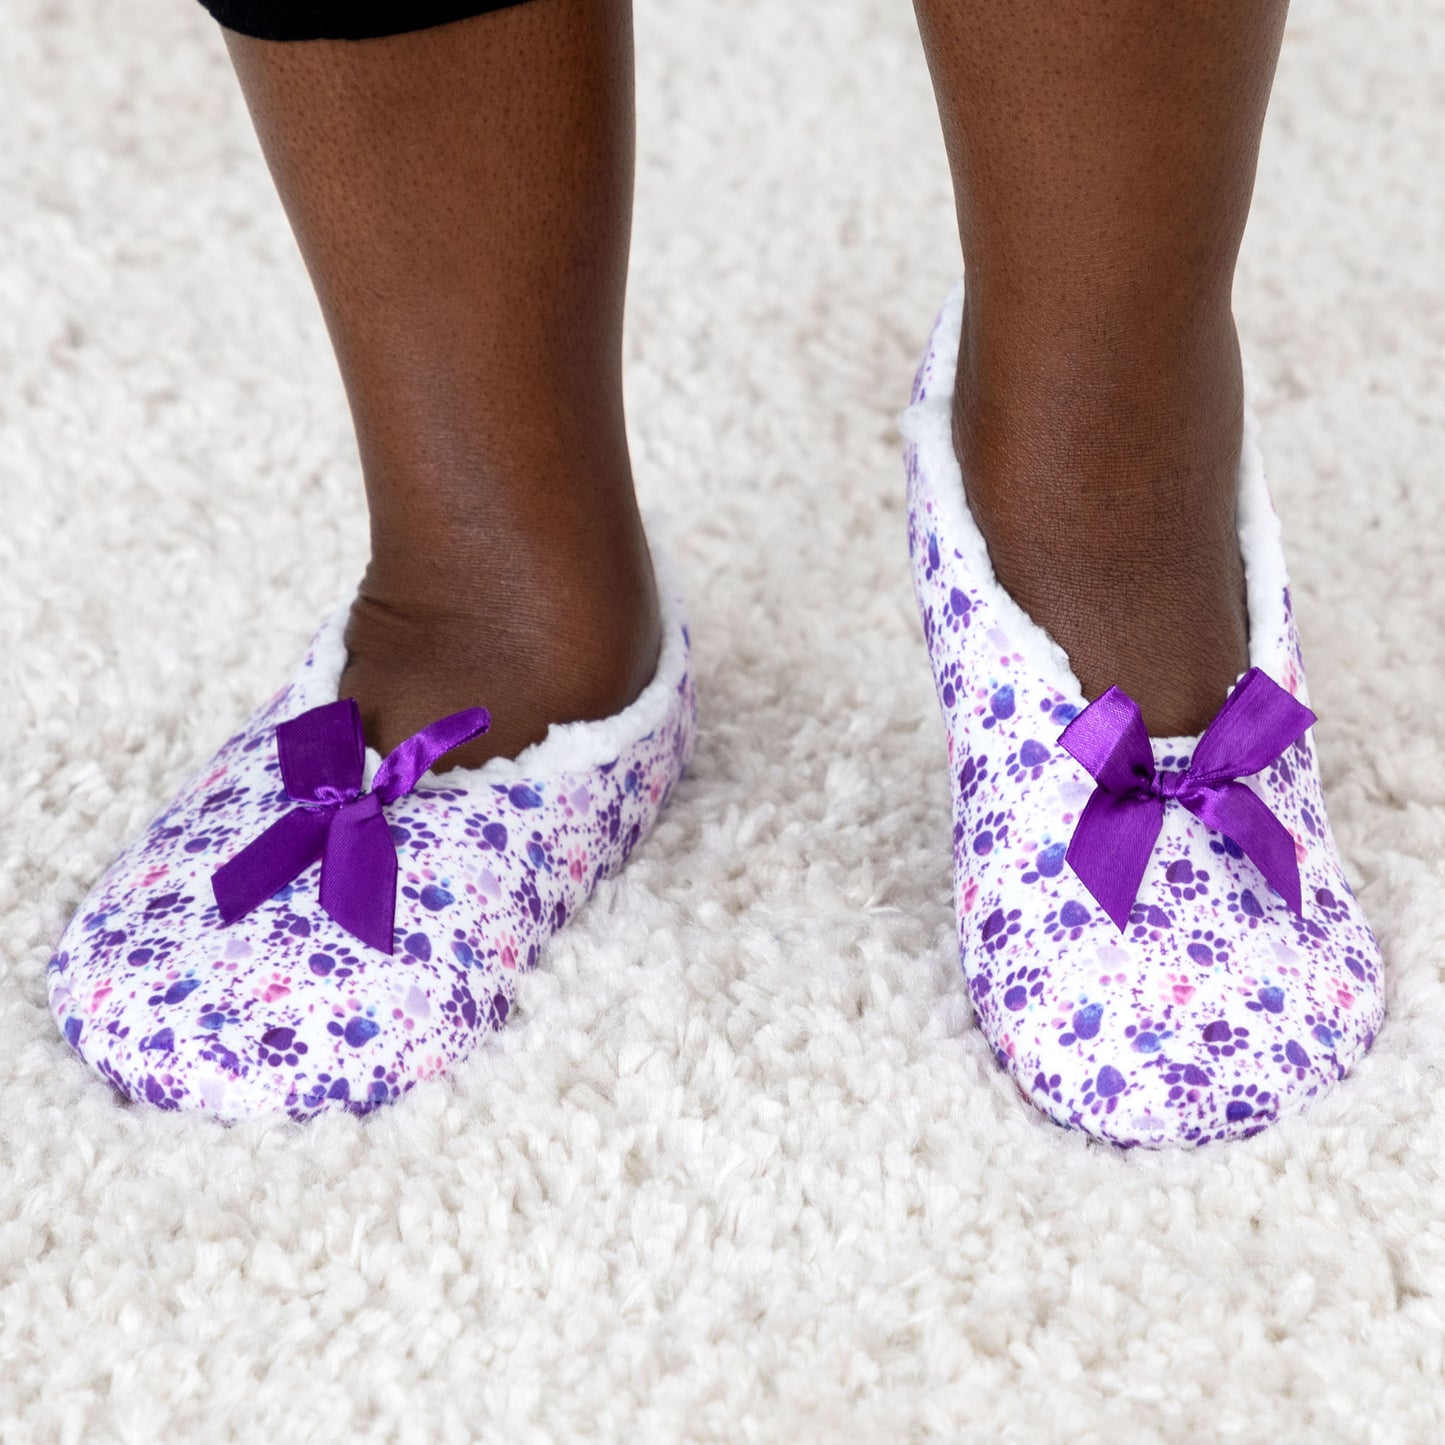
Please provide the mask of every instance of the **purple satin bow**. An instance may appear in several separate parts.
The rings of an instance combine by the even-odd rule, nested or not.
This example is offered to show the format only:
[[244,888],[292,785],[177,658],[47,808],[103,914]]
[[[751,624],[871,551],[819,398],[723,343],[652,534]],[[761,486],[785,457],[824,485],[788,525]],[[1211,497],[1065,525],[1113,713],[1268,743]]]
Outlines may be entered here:
[[276,739],[285,794],[298,804],[213,874],[213,891],[224,923],[231,924],[274,895],[320,857],[322,862],[319,892],[321,907],[343,928],[382,953],[392,954],[398,861],[382,808],[411,792],[424,773],[447,752],[488,730],[491,715],[483,708],[463,710],[432,723],[394,749],[381,764],[369,793],[363,793],[365,746],[358,705],[350,697],[315,708],[276,726]]
[[1258,668],[1252,668],[1239,682],[1202,736],[1186,771],[1156,771],[1150,741],[1136,702],[1115,686],[1085,708],[1064,730],[1058,741],[1097,781],[1068,845],[1066,861],[1120,930],[1126,925],[1163,823],[1165,801],[1172,799],[1239,846],[1298,915],[1302,910],[1300,878],[1293,837],[1260,797],[1238,779],[1255,774],[1275,760],[1316,721],[1314,714]]

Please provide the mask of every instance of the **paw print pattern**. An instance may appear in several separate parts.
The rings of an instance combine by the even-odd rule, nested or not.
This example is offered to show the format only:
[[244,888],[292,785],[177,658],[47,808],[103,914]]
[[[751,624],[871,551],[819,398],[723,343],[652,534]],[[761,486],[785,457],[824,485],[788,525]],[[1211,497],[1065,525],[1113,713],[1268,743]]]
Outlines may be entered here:
[[925,536],[922,552],[922,563],[924,574],[929,581],[934,580],[939,574],[941,567],[941,557],[937,535],[930,530]]
[[983,856],[1006,846],[1008,841],[1010,820],[1006,811],[985,813],[971,841],[971,851],[976,855]]
[[952,587],[949,592],[948,603],[942,614],[942,623],[950,632],[957,633],[967,627],[972,610],[972,603],[967,593],[957,587]]
[[1232,951],[1232,940],[1213,929],[1196,928],[1191,931],[1185,949],[1187,957],[1197,970],[1208,970],[1220,965],[1227,965]]
[[1026,969],[1020,968],[1008,973],[1003,982],[1002,1004],[1010,1012],[1017,1012],[1029,1006],[1031,1001],[1036,1001],[1043,995],[1044,987],[1041,968]]
[[1021,877],[1023,883],[1028,884],[1058,878],[1064,871],[1068,846],[1066,841],[1047,842],[1039,848],[1031,860],[1026,861]]
[[1226,900],[1230,912],[1235,916],[1236,924],[1245,928],[1256,929],[1265,918],[1265,906],[1253,888],[1245,887],[1228,893]]
[[1133,1051],[1140,1054],[1158,1054],[1172,1036],[1172,1030],[1162,1022],[1156,1022],[1146,1016],[1140,1022],[1127,1024],[1123,1031],[1123,1036]]
[[[1067,864],[1068,844],[1096,784],[1057,741],[1083,704],[1050,642],[999,589],[965,503],[949,425],[962,304],[961,290],[945,306],[916,380],[914,405],[905,421],[909,546],[915,591],[948,735],[953,788],[953,844],[960,956],[978,1023],[994,1056],[1023,1096],[1055,1122],[1122,1146],[1200,1144],[1254,1133],[1335,1083],[1371,1045],[1383,1017],[1382,964],[1367,922],[1348,887],[1326,817],[1316,755],[1308,735],[1244,785],[1256,791],[1293,837],[1306,907],[1298,918],[1233,839],[1212,830],[1172,798],[1125,929],[1115,927]],[[1288,589],[1251,597],[1251,661],[1301,699],[1305,685]],[[1251,434],[1240,476],[1251,508],[1268,509],[1267,487]],[[1189,766],[1194,745],[1154,745],[1156,766],[1173,772]],[[1275,549],[1252,574],[1281,575],[1284,561],[1264,528],[1257,546]]]
[[1012,718],[1016,711],[1016,700],[1013,686],[1009,683],[1001,683],[991,689],[987,698],[987,707],[981,721],[981,726],[985,729],[991,729]]
[[319,863],[312,866],[239,923],[222,926],[209,884],[213,869],[292,807],[280,783],[275,747],[275,724],[334,698],[343,657],[342,615],[322,627],[294,678],[251,718],[104,876],[66,930],[47,969],[50,1004],[65,1039],[112,1087],[129,1099],[167,1109],[198,1109],[226,1119],[278,1112],[301,1118],[329,1109],[365,1114],[454,1065],[509,1018],[514,973],[536,966],[547,938],[584,903],[599,876],[615,872],[649,830],[691,755],[696,706],[679,603],[664,599],[668,633],[656,678],[627,715],[648,719],[629,742],[591,768],[523,779],[510,762],[447,775],[388,806],[385,815],[399,865],[393,953],[378,953],[342,931],[318,906]]
[[991,912],[982,925],[980,936],[983,949],[988,952],[995,953],[1005,949],[1013,938],[1019,933],[1021,926],[1020,920],[1021,910],[1012,910],[1007,914],[999,907]]
[[1059,1042],[1066,1046],[1082,1041],[1087,1042],[1097,1037],[1102,1023],[1105,1007],[1103,1003],[1097,1002],[1082,1005],[1073,1013],[1069,1030],[1060,1035]]
[[958,698],[961,686],[961,670],[956,663],[948,663],[940,671],[936,680],[939,693],[945,701],[945,706],[950,707],[954,706]]
[[1173,912],[1158,903],[1136,902],[1130,914],[1129,925],[1135,937],[1141,939],[1157,939],[1160,934],[1169,932],[1175,926]]
[[1207,896],[1209,892],[1209,872],[1204,869],[1196,869],[1186,856],[1170,862],[1164,868],[1163,876],[1171,898],[1177,902],[1185,903]]
[[963,756],[958,768],[956,783],[956,797],[959,802],[967,802],[973,799],[988,780],[989,770],[987,756],[968,753]]
[[1042,776],[1044,768],[1051,756],[1049,749],[1035,739],[1029,738],[1016,751],[1009,754],[1006,760],[1005,769],[1010,779],[1021,781],[1026,778],[1035,782]]
[[1083,932],[1094,920],[1094,916],[1087,907],[1073,899],[1068,899],[1056,910],[1052,910],[1044,916],[1044,929],[1049,940],[1056,943],[1066,939],[1071,942],[1076,941],[1082,936]]

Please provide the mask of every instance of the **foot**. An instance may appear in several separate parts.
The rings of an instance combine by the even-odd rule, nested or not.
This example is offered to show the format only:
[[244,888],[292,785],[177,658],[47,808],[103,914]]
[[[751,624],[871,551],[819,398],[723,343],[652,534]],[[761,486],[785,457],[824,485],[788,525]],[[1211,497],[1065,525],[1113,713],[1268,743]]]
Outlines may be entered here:
[[681,601],[671,583],[658,601],[665,644],[641,704],[624,725],[578,731],[559,748],[543,746],[505,786],[456,775],[445,789],[412,788],[397,769],[384,796],[365,787],[351,708],[337,703],[343,654],[340,619],[328,618],[297,668],[106,872],[62,937],[48,969],[51,1007],[69,1045],[126,1098],[168,1109],[198,1110],[227,1119],[284,1113],[298,1118],[336,1109],[363,1114],[454,1068],[509,1017],[518,974],[537,965],[551,935],[573,918],[602,878],[617,872],[653,826],[691,754],[696,715]]
[[[1369,925],[1351,892],[1329,829],[1311,735],[1294,736],[1306,691],[1277,527],[1272,524],[1261,459],[1252,441],[1243,451],[1236,484],[1247,516],[1252,582],[1270,579],[1248,602],[1258,630],[1251,647],[1260,672],[1246,698],[1280,693],[1247,729],[1218,732],[1205,772],[1221,767],[1239,781],[1193,797],[1159,776],[1192,768],[1193,750],[1161,748],[1144,760],[1127,716],[1120,732],[1107,708],[1065,742],[1081,702],[1048,641],[992,576],[971,508],[962,506],[954,385],[962,306],[957,292],[940,314],[906,417],[910,548],[915,587],[947,734],[954,805],[953,860],[960,955],[977,1021],[996,1060],[1030,1102],[1058,1123],[1120,1145],[1170,1146],[1244,1137],[1322,1096],[1370,1049],[1384,1013],[1383,967]],[[1130,629],[1111,625],[1110,603],[1073,604],[1123,657],[1131,651]],[[1075,747],[1089,739],[1122,763],[1109,784],[1079,760]],[[1135,689],[1158,710],[1167,673],[1156,666]],[[1140,612],[1141,634],[1156,637],[1177,623]],[[1253,821],[1239,829],[1238,793],[1252,800]],[[1140,790],[1109,793],[1132,775]],[[1049,560],[1071,577],[1061,548]],[[1152,764],[1157,793],[1142,786]]]
[[358,700],[368,745],[384,754],[434,720],[465,707],[486,706],[493,716],[490,732],[448,755],[439,768],[477,767],[493,756],[511,757],[544,737],[550,724],[607,718],[631,704],[651,679],[657,663],[660,634],[655,582],[640,526],[635,534],[571,545],[561,536],[534,548],[526,544],[459,546],[455,537],[421,564],[384,553],[370,565],[346,629],[348,660],[340,681],[340,696]]
[[953,410],[954,436],[970,505],[1002,586],[1064,649],[1089,700],[1116,684],[1136,699],[1153,736],[1193,736],[1209,723],[1249,661],[1246,597],[1236,512],[1242,429],[1242,374],[1233,324],[1226,317],[1184,339],[1185,326],[1171,332],[1164,345],[1085,341],[1031,327],[1012,317],[980,326],[966,312]]

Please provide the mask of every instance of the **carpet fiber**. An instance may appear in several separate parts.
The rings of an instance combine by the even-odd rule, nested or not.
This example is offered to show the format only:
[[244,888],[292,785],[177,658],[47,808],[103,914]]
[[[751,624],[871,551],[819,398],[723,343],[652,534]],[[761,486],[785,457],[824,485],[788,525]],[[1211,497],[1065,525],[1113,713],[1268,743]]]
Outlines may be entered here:
[[7,513],[0,549],[5,825],[0,851],[0,1437],[29,1440],[509,1441],[1428,1441],[1442,1438],[1445,1358],[1445,783],[1441,468],[1445,460],[1444,5],[1324,0],[1299,10],[1287,40],[1238,287],[1240,325],[1261,377],[1267,457],[1285,525],[1336,831],[1388,960],[1390,1017],[1373,1054],[1335,1096],[1250,1142],[1175,1156],[1121,1155],[1052,1128],[1017,1100],[973,1028],[953,942],[945,748],[907,578],[897,414],[934,311],[958,269],[951,200],[922,57],[904,1],[643,0],[639,21],[641,154],[628,342],[630,415],[644,500],[667,511],[690,592],[703,727],[695,765],[657,834],[523,982],[515,1024],[456,1076],[369,1120],[224,1127],[120,1104],[62,1045],[44,1003],[48,950],[99,870],[283,673],[365,554],[358,467],[323,328],[213,25],[186,3],[11,0],[0,47],[0,468]]

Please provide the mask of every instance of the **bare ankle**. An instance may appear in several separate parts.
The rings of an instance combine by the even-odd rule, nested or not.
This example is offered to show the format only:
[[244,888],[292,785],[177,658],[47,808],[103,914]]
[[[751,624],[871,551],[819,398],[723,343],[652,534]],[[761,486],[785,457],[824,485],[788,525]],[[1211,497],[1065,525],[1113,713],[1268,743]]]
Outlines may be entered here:
[[369,569],[347,628],[348,659],[339,694],[358,698],[368,743],[384,752],[439,716],[470,706],[488,706],[494,718],[491,732],[448,758],[448,766],[475,766],[492,756],[511,756],[544,737],[550,724],[608,717],[633,701],[654,674],[661,635],[655,587],[644,541],[639,553],[617,557],[598,547],[590,557],[568,559],[556,552],[542,563],[505,553],[467,571],[423,565],[399,577],[393,565]]
[[991,353],[965,330],[953,427],[968,499],[1002,585],[1066,649],[1086,697],[1118,684],[1137,699],[1152,733],[1193,734],[1208,722],[1248,660],[1248,637],[1243,566],[1237,540],[1237,480],[1242,431],[1242,386],[1232,328],[1171,373],[1144,355],[1123,358],[1114,350],[1089,369],[1089,358]]

